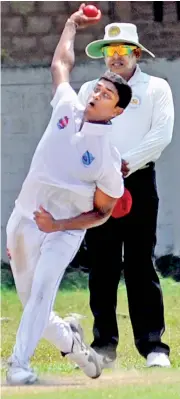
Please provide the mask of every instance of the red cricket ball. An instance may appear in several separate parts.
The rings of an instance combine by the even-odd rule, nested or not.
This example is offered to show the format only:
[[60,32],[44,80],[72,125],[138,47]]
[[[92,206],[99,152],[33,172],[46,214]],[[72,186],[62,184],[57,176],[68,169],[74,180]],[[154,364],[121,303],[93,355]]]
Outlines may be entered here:
[[87,17],[91,17],[92,18],[97,16],[98,14],[98,9],[93,5],[88,5],[84,7],[83,12]]

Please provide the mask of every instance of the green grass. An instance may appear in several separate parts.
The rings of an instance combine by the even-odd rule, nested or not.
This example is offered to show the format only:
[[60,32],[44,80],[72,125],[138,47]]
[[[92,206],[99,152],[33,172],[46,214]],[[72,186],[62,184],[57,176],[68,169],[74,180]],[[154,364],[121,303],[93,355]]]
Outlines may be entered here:
[[124,387],[115,387],[112,391],[112,388],[100,389],[93,389],[85,390],[69,389],[65,391],[61,391],[56,388],[56,391],[40,392],[34,389],[32,393],[28,393],[28,389],[24,392],[20,392],[16,394],[13,392],[3,394],[2,398],[21,399],[59,399],[178,399],[180,390],[180,383],[177,383],[176,388],[173,383],[172,385],[167,385],[157,384],[150,386],[142,386],[136,387],[132,386]]
[[[175,380],[171,385],[171,376],[176,375],[173,373],[178,373],[180,378],[180,319],[179,315],[180,303],[180,284],[170,279],[161,279],[162,289],[163,287],[165,309],[166,329],[163,339],[171,348],[171,355],[172,369],[166,372],[166,377],[170,379],[167,384],[155,378],[163,371],[158,369],[154,374],[151,373],[150,383],[148,383],[149,371],[144,368],[145,361],[138,353],[134,346],[132,331],[128,313],[126,291],[124,284],[121,284],[118,293],[118,307],[117,311],[120,335],[120,341],[118,349],[118,356],[116,364],[116,372],[124,373],[127,377],[133,370],[139,374],[134,385],[128,383],[126,387],[126,380],[119,386],[120,381],[116,378],[115,382],[113,387],[108,387],[103,385],[103,379],[96,380],[96,384],[87,378],[84,383],[89,384],[88,389],[83,390],[83,386],[74,388],[70,385],[66,391],[64,390],[60,393],[58,388],[54,389],[52,393],[36,391],[34,386],[34,392],[27,390],[25,394],[21,390],[16,392],[6,388],[2,397],[17,399],[29,398],[55,399],[60,397],[64,399],[88,399],[92,398],[103,399],[142,399],[178,399],[178,392],[180,392],[180,384]],[[79,313],[86,316],[82,321],[82,325],[85,331],[86,341],[91,343],[92,337],[92,316],[89,307],[89,294],[87,289],[81,289],[72,290],[72,284],[64,284],[65,288],[58,293],[55,305],[55,309],[62,317],[69,313]],[[32,360],[32,364],[40,374],[53,375],[55,379],[61,377],[77,378],[82,375],[81,371],[76,371],[72,365],[65,359],[60,356],[58,351],[44,340],[41,340]],[[2,290],[2,317],[8,317],[11,319],[2,321],[2,360],[5,361],[11,353],[15,340],[16,332],[22,312],[22,308],[15,291]],[[112,371],[105,371],[102,375],[114,377]],[[144,380],[142,384],[139,383],[139,377],[143,376]],[[73,287],[77,286],[72,278],[73,282]],[[98,390],[97,380],[100,388]]]

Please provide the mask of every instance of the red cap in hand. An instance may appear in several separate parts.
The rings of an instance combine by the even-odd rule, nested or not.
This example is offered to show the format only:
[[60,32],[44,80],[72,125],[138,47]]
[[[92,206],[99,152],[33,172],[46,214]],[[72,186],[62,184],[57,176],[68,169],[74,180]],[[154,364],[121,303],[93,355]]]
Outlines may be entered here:
[[125,187],[125,189],[124,193],[122,197],[118,199],[112,213],[112,217],[115,218],[120,218],[127,215],[131,210],[132,206],[132,197],[129,191]]

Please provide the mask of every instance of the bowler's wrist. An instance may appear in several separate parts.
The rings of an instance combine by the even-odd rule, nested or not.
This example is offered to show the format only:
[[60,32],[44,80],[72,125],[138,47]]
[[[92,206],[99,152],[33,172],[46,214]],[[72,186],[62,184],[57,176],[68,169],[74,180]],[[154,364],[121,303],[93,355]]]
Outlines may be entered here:
[[62,231],[64,231],[65,230],[63,222],[63,220],[55,220],[55,218],[53,222],[53,226],[52,229],[53,227],[53,232]]
[[66,23],[67,25],[71,25],[74,26],[75,30],[78,28],[78,24],[72,16],[69,18],[68,19]]

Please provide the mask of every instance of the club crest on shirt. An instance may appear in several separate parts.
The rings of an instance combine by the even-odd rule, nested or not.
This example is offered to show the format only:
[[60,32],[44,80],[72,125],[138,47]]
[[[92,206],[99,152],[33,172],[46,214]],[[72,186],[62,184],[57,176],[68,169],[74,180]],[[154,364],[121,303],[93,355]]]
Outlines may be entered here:
[[60,129],[64,129],[68,124],[69,118],[66,116],[65,116],[59,120],[57,124],[58,128]]
[[95,158],[89,151],[86,151],[82,156],[82,163],[87,166],[88,166],[92,163]]

